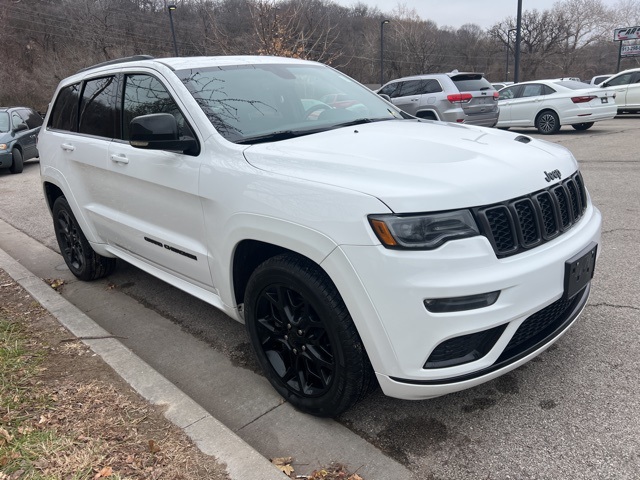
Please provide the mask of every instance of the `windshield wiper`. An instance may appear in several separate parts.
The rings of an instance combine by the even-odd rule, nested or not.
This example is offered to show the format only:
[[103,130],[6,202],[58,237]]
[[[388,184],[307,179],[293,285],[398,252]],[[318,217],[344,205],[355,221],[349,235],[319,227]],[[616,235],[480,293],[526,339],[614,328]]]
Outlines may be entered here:
[[235,143],[240,144],[253,144],[285,140],[309,134],[315,133],[319,130],[314,129],[312,130],[286,130],[273,132],[268,134],[255,136],[246,138],[235,142]]
[[357,125],[376,122],[391,120],[396,120],[399,118],[389,118],[383,117],[385,118],[362,118],[350,121],[333,125],[329,128],[339,128]]

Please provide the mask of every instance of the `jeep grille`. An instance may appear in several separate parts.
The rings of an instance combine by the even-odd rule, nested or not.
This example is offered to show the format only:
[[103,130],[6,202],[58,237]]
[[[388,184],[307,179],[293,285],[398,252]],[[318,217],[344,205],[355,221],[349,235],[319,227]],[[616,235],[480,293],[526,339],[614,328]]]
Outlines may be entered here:
[[579,221],[587,207],[587,195],[580,172],[577,172],[563,182],[537,192],[501,203],[474,209],[480,230],[484,236],[488,238],[498,258],[502,258],[517,254],[545,243],[563,234]]

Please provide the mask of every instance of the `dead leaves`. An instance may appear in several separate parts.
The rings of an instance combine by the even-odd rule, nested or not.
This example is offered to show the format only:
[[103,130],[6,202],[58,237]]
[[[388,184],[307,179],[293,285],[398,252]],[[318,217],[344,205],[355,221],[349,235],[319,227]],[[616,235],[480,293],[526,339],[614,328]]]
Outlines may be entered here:
[[294,472],[294,468],[291,465],[293,458],[291,457],[279,457],[271,459],[271,462],[279,469],[284,473],[289,476]]
[[108,466],[104,466],[93,478],[93,480],[98,480],[101,478],[105,478],[111,476],[113,473],[112,467]]
[[65,284],[64,280],[60,279],[56,279],[50,280],[52,279],[47,279],[47,281],[51,287],[52,288],[57,291]]
[[361,476],[356,473],[349,473],[344,465],[337,463],[332,464],[331,466],[313,471],[311,475],[299,475],[293,476],[294,470],[292,465],[293,461],[293,457],[277,457],[270,460],[274,465],[284,473],[291,478],[306,480],[364,480]]

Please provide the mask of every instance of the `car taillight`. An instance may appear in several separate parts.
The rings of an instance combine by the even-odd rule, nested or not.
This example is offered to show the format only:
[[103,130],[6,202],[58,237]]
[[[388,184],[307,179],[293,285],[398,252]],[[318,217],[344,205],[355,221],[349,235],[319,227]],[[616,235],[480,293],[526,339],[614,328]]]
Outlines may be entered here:
[[499,92],[495,91],[493,94],[493,98],[496,100],[500,99],[499,98]]
[[469,93],[461,93],[459,94],[451,94],[447,96],[448,101],[452,103],[467,103],[473,98],[471,94]]
[[573,103],[586,103],[598,97],[595,95],[591,95],[589,96],[584,96],[572,97],[571,99]]

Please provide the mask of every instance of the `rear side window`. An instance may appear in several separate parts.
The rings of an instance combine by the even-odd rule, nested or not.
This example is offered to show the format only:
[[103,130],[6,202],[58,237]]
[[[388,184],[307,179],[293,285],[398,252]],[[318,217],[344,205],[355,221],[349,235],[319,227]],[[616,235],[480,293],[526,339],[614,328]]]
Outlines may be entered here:
[[109,138],[115,138],[115,97],[117,84],[115,77],[112,76],[86,81],[80,104],[79,127],[79,132],[81,133]]
[[481,91],[490,89],[494,89],[493,88],[489,81],[485,79],[482,75],[478,74],[470,74],[466,75],[457,75],[451,78],[460,92]]
[[428,80],[424,80],[423,94],[424,93],[426,94],[442,92],[443,91],[442,87],[438,81],[434,79],[430,79]]
[[55,101],[51,114],[49,118],[48,127],[53,129],[77,132],[78,109],[80,84],[74,84],[61,89]]

